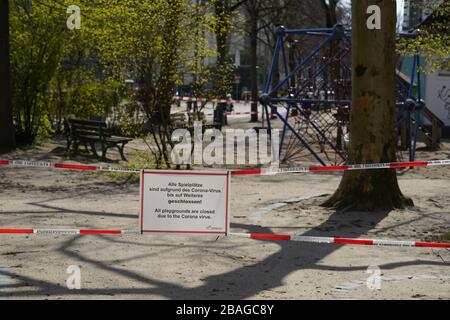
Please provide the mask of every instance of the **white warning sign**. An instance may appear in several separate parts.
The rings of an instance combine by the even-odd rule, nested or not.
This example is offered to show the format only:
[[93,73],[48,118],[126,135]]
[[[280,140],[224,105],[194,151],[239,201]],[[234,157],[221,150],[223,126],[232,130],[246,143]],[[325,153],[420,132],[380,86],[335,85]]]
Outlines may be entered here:
[[159,171],[143,170],[141,174],[141,198],[140,229],[142,233],[155,232],[227,234],[229,229],[229,200],[230,176],[228,172],[182,171]]

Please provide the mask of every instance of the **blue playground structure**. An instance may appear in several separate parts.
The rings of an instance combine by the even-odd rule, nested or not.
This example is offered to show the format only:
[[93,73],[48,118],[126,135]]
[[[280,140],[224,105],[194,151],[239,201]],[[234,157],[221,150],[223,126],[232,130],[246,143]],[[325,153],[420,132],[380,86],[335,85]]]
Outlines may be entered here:
[[[290,29],[278,27],[274,54],[265,86],[260,100],[263,106],[263,122],[269,130],[278,124],[272,120],[280,118],[282,127],[279,150],[281,163],[292,164],[306,162],[318,162],[322,165],[329,165],[346,163],[348,151],[349,133],[349,117],[351,105],[351,30],[347,30],[341,25],[337,25],[333,28],[309,29]],[[397,70],[397,111],[398,151],[399,160],[403,160],[403,154],[407,152],[409,161],[414,161],[418,134],[421,129],[421,108],[424,106],[420,95],[420,58],[415,54],[411,74],[405,75]],[[415,33],[401,33],[398,37],[414,37]],[[401,64],[401,56],[397,63]],[[279,74],[284,74],[280,79]]]

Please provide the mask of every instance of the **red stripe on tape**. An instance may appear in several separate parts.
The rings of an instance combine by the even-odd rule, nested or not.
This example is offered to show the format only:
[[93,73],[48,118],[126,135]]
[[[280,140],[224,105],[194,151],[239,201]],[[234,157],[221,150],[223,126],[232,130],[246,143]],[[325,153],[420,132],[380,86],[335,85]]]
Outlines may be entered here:
[[374,240],[358,239],[339,238],[334,238],[333,244],[345,244],[364,245],[372,245],[374,244]]
[[311,172],[318,172],[335,171],[343,171],[348,170],[349,167],[347,166],[323,166],[319,167],[310,167],[309,170]]
[[390,164],[390,168],[394,169],[398,168],[415,167],[424,167],[428,165],[428,162],[403,162],[399,163],[392,163]]
[[231,171],[231,174],[234,175],[248,175],[261,174],[262,172],[262,170],[260,169],[251,169],[247,170],[237,170]]
[[7,165],[11,162],[9,160],[0,160],[0,165]]
[[120,230],[80,230],[79,233],[84,235],[95,234],[120,234],[123,232]]
[[415,245],[417,247],[427,247],[444,248],[450,248],[450,243],[442,243],[424,242],[416,242]]
[[0,234],[33,234],[34,232],[34,230],[32,229],[0,229]]
[[263,234],[251,233],[250,236],[251,238],[256,239],[276,240],[283,240],[287,241],[291,240],[291,236],[290,235],[286,235],[268,234]]
[[98,167],[94,166],[85,165],[69,164],[55,164],[54,167],[60,169],[64,169],[79,170],[96,171]]

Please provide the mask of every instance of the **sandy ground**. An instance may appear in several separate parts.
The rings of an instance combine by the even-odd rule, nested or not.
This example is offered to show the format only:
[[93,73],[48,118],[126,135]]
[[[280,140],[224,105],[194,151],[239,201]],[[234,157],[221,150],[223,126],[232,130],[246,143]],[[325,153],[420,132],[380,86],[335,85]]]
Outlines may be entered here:
[[[158,234],[141,236],[43,236],[3,235],[0,239],[0,299],[119,299],[442,299],[450,299],[450,251],[443,249],[345,246],[291,242],[273,242],[234,238]],[[233,177],[231,192],[231,227],[233,232],[281,233],[324,236],[366,237],[408,240],[431,240],[450,229],[450,167],[414,169],[399,175],[401,189],[416,202],[412,209],[366,214],[357,212],[344,214],[318,207],[325,197],[317,195],[333,193],[340,180],[340,175],[293,175]],[[139,192],[137,184],[128,180],[115,178],[109,174],[22,168],[1,168],[0,173],[0,228],[107,228],[138,229]],[[5,158],[66,161],[63,142],[59,140],[37,147],[0,156]],[[66,288],[67,268],[71,265],[81,266],[81,290],[70,290]],[[377,266],[381,272],[381,288],[373,290],[366,285],[368,266]],[[449,159],[450,143],[446,142],[440,152],[419,152],[418,159]],[[96,163],[96,159],[80,156],[70,162]],[[133,141],[127,151],[131,155],[134,150],[142,148],[138,141]],[[111,151],[110,158],[119,158]],[[294,197],[297,201],[283,202]]]

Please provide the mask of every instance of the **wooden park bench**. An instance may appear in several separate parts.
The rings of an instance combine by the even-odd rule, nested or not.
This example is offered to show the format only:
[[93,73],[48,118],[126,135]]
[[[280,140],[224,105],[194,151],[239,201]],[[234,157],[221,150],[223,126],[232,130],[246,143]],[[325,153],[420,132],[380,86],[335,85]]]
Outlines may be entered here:
[[210,129],[216,128],[216,125],[206,124],[206,121],[203,113],[200,113],[199,117],[194,119],[193,118],[189,119],[186,114],[187,113],[174,113],[170,115],[171,123],[173,130],[180,129],[186,129],[190,131],[192,135],[193,134],[194,126],[193,121],[202,121],[202,130],[204,134],[205,130]]
[[65,133],[67,140],[67,149],[69,152],[72,146],[75,154],[77,154],[79,145],[83,144],[88,152],[88,145],[90,146],[91,150],[95,157],[98,157],[95,145],[97,143],[101,144],[102,155],[102,159],[106,158],[107,150],[112,147],[116,147],[121,155],[122,160],[127,161],[124,154],[124,146],[133,139],[119,136],[113,136],[110,129],[108,129],[105,121],[81,120],[70,118],[64,120]]
[[170,115],[170,119],[172,127],[174,130],[179,129],[189,129],[190,125],[187,117],[185,113],[174,113]]

